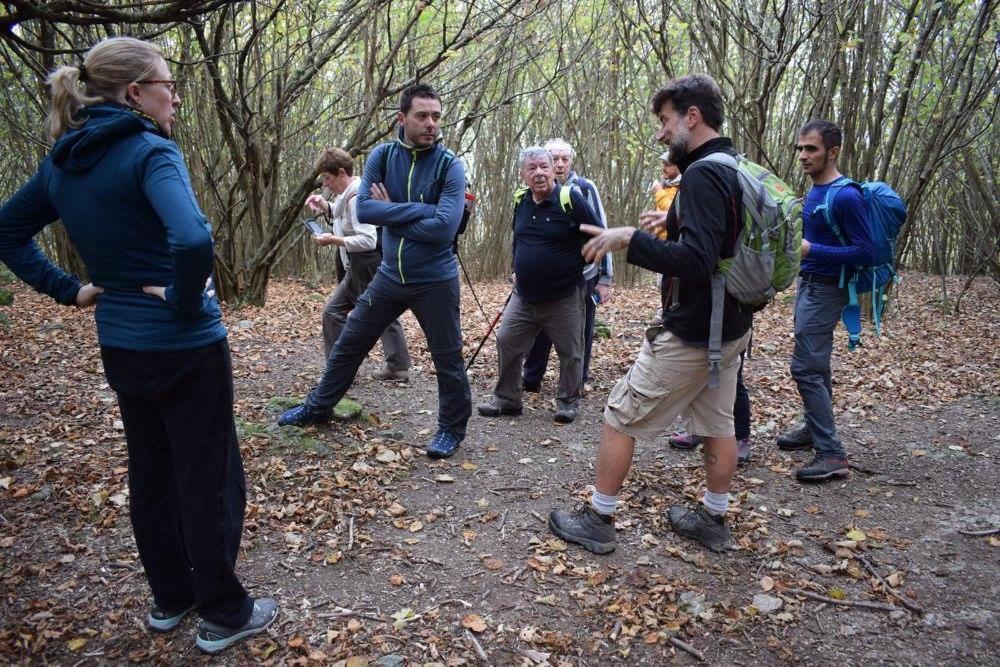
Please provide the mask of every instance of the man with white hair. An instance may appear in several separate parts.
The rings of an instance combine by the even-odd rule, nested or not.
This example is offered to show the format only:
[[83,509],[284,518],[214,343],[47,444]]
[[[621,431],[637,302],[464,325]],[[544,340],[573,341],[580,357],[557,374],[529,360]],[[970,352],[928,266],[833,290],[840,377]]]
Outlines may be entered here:
[[516,191],[513,224],[513,258],[515,290],[505,311],[497,338],[499,374],[493,395],[477,409],[482,416],[519,415],[522,411],[522,389],[519,376],[524,357],[538,334],[543,331],[554,343],[560,364],[560,375],[555,421],[562,423],[572,422],[576,417],[581,394],[584,347],[584,313],[585,285],[582,273],[584,262],[581,251],[585,238],[580,232],[580,225],[598,225],[599,221],[579,190],[556,182],[552,156],[543,146],[533,146],[523,150],[520,157],[520,174],[526,186]]
[[[582,383],[586,383],[589,378],[589,369],[593,340],[596,305],[610,301],[613,279],[612,256],[607,255],[601,261],[584,265],[583,278],[586,284],[585,313],[585,338]],[[607,228],[607,219],[597,187],[593,182],[575,172],[572,168],[576,153],[572,146],[563,138],[554,138],[545,142],[544,147],[552,156],[555,179],[559,184],[579,191],[592,210],[601,227]],[[553,342],[543,331],[537,337],[524,363],[522,387],[525,391],[538,392],[547,366]]]

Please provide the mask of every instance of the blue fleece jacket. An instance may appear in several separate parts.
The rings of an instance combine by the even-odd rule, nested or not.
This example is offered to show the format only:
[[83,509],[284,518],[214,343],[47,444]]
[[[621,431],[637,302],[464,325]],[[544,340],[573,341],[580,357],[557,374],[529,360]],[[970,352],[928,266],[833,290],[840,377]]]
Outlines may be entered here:
[[[84,262],[92,282],[106,291],[98,296],[95,315],[100,345],[140,351],[185,350],[210,344],[226,337],[217,300],[206,293],[205,283],[212,269],[213,243],[209,227],[192,191],[186,167],[176,144],[161,134],[156,124],[121,105],[106,103],[85,108],[81,113],[86,120],[82,126],[64,133],[33,176],[0,210],[0,258],[25,283],[66,305],[73,304],[81,282],[68,275],[42,254],[32,237],[59,218]],[[145,285],[166,286],[166,301],[141,291]]]
[[[417,149],[405,143],[401,127],[395,142],[383,144],[374,149],[367,160],[357,196],[358,219],[362,223],[381,226],[383,260],[379,271],[401,285],[451,280],[458,276],[458,266],[451,246],[461,221],[465,203],[465,170],[460,160],[453,158],[439,180],[435,178],[435,173],[447,150],[438,142],[424,149]],[[381,182],[388,191],[391,201],[382,201],[371,198],[371,185]]]

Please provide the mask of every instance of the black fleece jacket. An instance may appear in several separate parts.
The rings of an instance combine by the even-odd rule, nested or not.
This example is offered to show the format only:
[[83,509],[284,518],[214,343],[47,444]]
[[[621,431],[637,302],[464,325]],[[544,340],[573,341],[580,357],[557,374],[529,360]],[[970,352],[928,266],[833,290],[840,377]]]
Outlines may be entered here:
[[[663,325],[680,338],[690,343],[704,346],[708,343],[711,311],[711,277],[716,269],[718,259],[732,256],[738,230],[739,203],[743,197],[734,170],[728,166],[710,161],[695,162],[701,158],[718,151],[736,155],[730,139],[721,137],[706,142],[676,162],[683,175],[678,196],[667,217],[668,240],[662,240],[642,231],[634,233],[628,249],[627,262],[664,274],[662,286],[664,303],[669,307],[672,281],[679,280],[679,304],[676,309],[664,308]],[[752,322],[752,310],[743,306],[727,293],[725,297],[722,340],[737,340],[748,331]]]

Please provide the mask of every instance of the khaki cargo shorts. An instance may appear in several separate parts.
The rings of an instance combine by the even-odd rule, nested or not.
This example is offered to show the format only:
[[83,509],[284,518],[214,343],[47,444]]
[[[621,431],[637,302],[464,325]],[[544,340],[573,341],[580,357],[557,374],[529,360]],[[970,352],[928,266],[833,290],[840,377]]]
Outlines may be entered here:
[[709,370],[707,349],[686,344],[672,333],[659,327],[650,327],[638,357],[626,376],[618,381],[610,393],[604,415],[605,419],[615,430],[643,442],[652,442],[668,428],[677,416],[687,411],[685,422],[692,433],[707,437],[726,437],[735,435],[733,413],[740,354],[747,346],[751,335],[749,331],[740,339],[723,343],[719,389],[708,389]]

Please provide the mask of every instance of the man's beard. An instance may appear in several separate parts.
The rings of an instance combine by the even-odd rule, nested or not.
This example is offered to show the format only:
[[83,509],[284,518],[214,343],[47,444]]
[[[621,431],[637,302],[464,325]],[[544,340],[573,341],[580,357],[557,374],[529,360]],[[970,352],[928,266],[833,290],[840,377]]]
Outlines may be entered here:
[[672,137],[668,145],[671,157],[675,164],[679,160],[687,156],[689,152],[688,147],[690,139],[690,134],[687,128],[682,128]]

